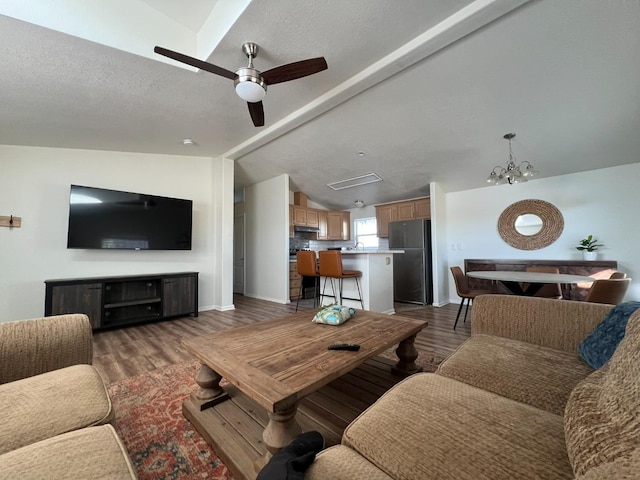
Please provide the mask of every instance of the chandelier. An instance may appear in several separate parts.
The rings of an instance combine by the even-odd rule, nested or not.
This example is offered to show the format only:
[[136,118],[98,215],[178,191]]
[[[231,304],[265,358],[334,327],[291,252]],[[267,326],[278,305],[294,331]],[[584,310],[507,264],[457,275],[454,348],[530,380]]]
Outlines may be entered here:
[[507,133],[503,138],[507,139],[509,143],[509,160],[507,163],[506,168],[499,166],[494,167],[487,179],[487,183],[496,185],[522,183],[527,181],[528,177],[532,177],[538,173],[528,161],[524,161],[517,165],[513,154],[511,140],[517,135],[514,133]]

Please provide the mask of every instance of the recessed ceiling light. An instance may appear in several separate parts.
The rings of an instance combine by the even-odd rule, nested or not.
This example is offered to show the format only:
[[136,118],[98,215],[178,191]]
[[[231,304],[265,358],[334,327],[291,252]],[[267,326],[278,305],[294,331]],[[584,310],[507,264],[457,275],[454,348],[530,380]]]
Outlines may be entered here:
[[184,138],[182,142],[184,146],[190,146],[195,145],[195,143],[192,139],[188,138]]
[[358,150],[357,155],[361,157],[364,156],[365,156],[365,152],[363,151],[359,151]]

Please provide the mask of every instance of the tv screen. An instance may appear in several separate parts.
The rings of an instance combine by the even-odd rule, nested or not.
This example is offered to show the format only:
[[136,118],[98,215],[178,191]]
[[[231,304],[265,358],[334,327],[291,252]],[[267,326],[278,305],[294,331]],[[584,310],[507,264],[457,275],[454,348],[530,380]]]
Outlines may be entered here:
[[75,185],[71,185],[70,194],[67,248],[84,249],[122,249],[145,250],[190,250],[192,242],[192,201],[188,200]]

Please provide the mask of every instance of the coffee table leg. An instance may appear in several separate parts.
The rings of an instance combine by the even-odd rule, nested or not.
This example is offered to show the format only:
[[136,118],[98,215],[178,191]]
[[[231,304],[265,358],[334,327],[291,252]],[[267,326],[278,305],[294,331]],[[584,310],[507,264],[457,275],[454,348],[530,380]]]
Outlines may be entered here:
[[418,352],[415,347],[414,343],[417,334],[409,337],[400,342],[395,352],[398,356],[399,360],[394,369],[396,372],[408,375],[422,371],[422,367],[418,366],[415,361],[418,357]]
[[297,403],[291,407],[280,410],[273,413],[269,413],[269,421],[263,433],[263,441],[268,450],[266,454],[260,458],[255,463],[256,472],[259,472],[275,453],[287,445],[297,436],[303,431],[295,418],[297,411]]
[[228,394],[223,389],[220,385],[220,383],[222,376],[205,364],[201,363],[200,369],[196,375],[195,380],[199,387],[197,391],[193,392],[192,397],[200,406],[201,411],[229,398]]

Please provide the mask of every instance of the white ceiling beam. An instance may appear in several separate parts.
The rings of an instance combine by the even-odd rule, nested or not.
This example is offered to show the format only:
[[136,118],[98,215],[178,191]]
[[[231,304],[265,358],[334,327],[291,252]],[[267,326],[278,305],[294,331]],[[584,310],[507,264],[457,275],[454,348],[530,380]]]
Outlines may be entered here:
[[409,42],[321,96],[255,135],[222,155],[224,158],[238,159],[320,115],[416,63],[425,59],[453,43],[525,4],[532,0],[476,0]]

